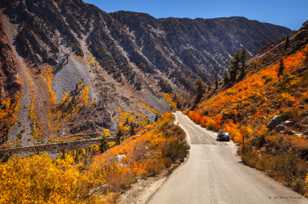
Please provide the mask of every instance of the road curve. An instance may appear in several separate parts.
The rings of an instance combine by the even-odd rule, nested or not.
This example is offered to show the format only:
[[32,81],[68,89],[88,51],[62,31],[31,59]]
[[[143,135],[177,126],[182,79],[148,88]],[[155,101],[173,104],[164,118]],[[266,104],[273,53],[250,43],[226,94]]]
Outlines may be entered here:
[[216,134],[206,130],[192,122],[189,118],[180,112],[175,113],[177,122],[185,131],[189,138],[188,139],[191,145],[190,155],[188,159],[184,164],[174,171],[163,185],[152,197],[148,203],[153,204],[262,204],[307,204],[308,200],[302,196],[294,192],[268,177],[261,172],[241,164],[240,159],[236,154],[236,146],[231,142],[226,143],[215,141]]

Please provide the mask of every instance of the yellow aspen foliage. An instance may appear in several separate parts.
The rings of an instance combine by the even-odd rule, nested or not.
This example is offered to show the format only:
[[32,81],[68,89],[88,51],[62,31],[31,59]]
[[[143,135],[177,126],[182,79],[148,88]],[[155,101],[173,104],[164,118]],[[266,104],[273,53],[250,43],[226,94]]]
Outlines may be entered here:
[[172,110],[175,110],[177,105],[175,100],[173,99],[174,95],[170,93],[163,93],[162,95],[164,99],[170,106]]
[[111,135],[111,133],[109,129],[103,128],[102,135],[105,137],[110,137]]
[[125,111],[120,108],[119,107],[118,113],[119,111],[118,122],[118,127],[121,132],[122,130],[122,133],[128,133],[130,130],[132,124],[137,128],[146,126],[148,123],[148,118],[145,114],[137,112],[129,112]]
[[31,127],[32,135],[34,139],[38,140],[42,139],[43,136],[41,128],[39,122],[38,116],[35,110],[35,97],[32,97],[31,100],[29,110],[29,117],[31,121]]
[[88,105],[90,105],[90,87],[86,85],[84,85],[82,91],[81,89],[80,97],[81,103],[87,106]]
[[53,88],[53,80],[54,76],[52,67],[47,67],[43,69],[42,74],[42,75],[46,82],[50,99],[50,104],[54,105],[55,103],[56,105],[57,98],[56,93]]
[[141,108],[143,108],[150,112],[151,113],[155,114],[156,115],[160,115],[160,113],[157,109],[150,105],[146,103],[141,103]]
[[[183,131],[173,124],[173,115],[169,113],[163,116],[153,125],[149,125],[142,131],[142,135],[129,138],[119,145],[112,148],[101,154],[95,155],[90,164],[80,163],[76,163],[76,153],[66,153],[64,157],[59,157],[54,160],[46,154],[35,155],[23,158],[15,156],[11,158],[5,163],[0,163],[0,204],[15,203],[31,203],[46,204],[61,203],[65,204],[94,203],[115,203],[119,194],[125,190],[133,183],[137,181],[137,178],[156,175],[169,168],[171,163],[181,161],[183,161],[188,149],[185,139],[185,135]],[[93,193],[97,189],[103,186],[109,187],[105,192]],[[78,156],[82,155],[87,152],[78,150]]]
[[71,165],[71,161],[64,160],[60,162],[54,161],[47,155],[37,155],[25,158],[14,157],[6,163],[0,164],[0,188],[1,190],[0,203],[50,203],[79,203],[76,198],[77,198],[78,183],[81,178],[81,176],[77,168]]
[[91,53],[88,53],[87,57],[87,61],[90,66],[93,67],[97,66],[98,64],[98,63],[95,58]]

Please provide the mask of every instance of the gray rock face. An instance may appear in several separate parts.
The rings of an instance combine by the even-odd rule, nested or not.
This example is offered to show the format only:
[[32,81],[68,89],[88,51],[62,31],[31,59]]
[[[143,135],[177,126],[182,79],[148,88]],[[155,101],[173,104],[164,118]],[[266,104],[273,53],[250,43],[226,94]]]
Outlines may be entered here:
[[9,17],[12,22],[19,25],[19,30],[16,40],[16,46],[19,53],[35,65],[47,63],[57,68],[61,69],[67,61],[67,56],[73,53],[80,56],[84,54],[79,39],[86,38],[88,48],[104,69],[118,81],[126,80],[137,89],[141,88],[144,82],[136,72],[154,75],[161,78],[158,72],[168,79],[178,87],[191,91],[194,79],[200,78],[207,82],[211,81],[222,74],[231,54],[241,48],[246,48],[252,55],[265,45],[278,40],[290,33],[290,30],[282,27],[250,20],[240,17],[209,19],[182,19],[176,18],[156,19],[146,14],[129,12],[106,13],[93,6],[78,0],[62,0],[58,1],[50,0],[41,1],[35,0],[18,1],[4,0],[0,6]]
[[[21,87],[17,80],[16,61],[11,48],[8,41],[9,41],[2,27],[3,23],[0,17],[0,112],[2,116],[0,118],[0,144],[7,140],[8,138],[9,127],[13,125],[14,121],[14,117],[12,115],[15,113],[11,109],[16,106],[16,96]],[[10,103],[6,102],[4,101],[10,101]]]
[[[15,54],[9,55],[19,55],[24,65],[22,69],[15,70],[16,66],[11,69],[3,63],[9,60],[10,56],[0,54],[1,61],[0,74],[0,89],[5,91],[5,95],[20,89],[19,85],[15,82],[15,75],[19,75],[23,80],[21,86],[23,94],[30,97],[25,91],[25,87],[29,87],[31,98],[35,98],[34,112],[40,113],[38,121],[46,130],[50,121],[43,115],[54,108],[57,104],[50,104],[46,81],[41,74],[46,67],[52,67],[53,71],[52,87],[56,93],[57,102],[59,103],[65,94],[74,92],[74,88],[80,81],[88,86],[91,100],[89,107],[81,109],[78,113],[66,121],[62,128],[73,133],[100,130],[104,127],[114,129],[118,109],[134,112],[143,108],[143,114],[155,117],[148,109],[145,104],[154,108],[161,112],[168,111],[169,107],[160,92],[179,93],[187,98],[194,93],[195,80],[200,79],[207,83],[211,83],[223,74],[231,55],[240,48],[244,48],[252,55],[267,44],[277,41],[291,32],[289,29],[282,27],[250,20],[240,17],[209,19],[182,19],[176,18],[156,19],[149,15],[141,13],[125,12],[107,13],[94,6],[78,0],[0,0],[0,17],[5,19],[6,26],[0,26],[6,28],[5,33],[10,40],[7,44],[13,48]],[[0,143],[7,139],[5,135],[11,125],[3,125],[1,120],[0,129],[5,129],[5,134],[0,135]],[[30,109],[29,104],[24,104],[21,100],[21,106],[27,114]],[[72,100],[73,107],[80,104],[76,95]],[[51,135],[56,130],[47,130],[45,136]],[[69,112],[67,108],[59,107],[58,111]],[[1,44],[1,51],[7,48]],[[11,28],[13,32],[8,32],[7,28]],[[3,82],[2,75],[6,75]],[[59,134],[60,129],[54,134]]]

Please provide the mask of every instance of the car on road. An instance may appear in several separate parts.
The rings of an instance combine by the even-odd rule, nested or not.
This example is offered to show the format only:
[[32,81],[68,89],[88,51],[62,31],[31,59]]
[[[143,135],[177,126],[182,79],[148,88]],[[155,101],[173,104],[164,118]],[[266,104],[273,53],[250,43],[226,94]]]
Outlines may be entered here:
[[216,140],[219,141],[230,141],[230,136],[228,132],[219,132],[217,135],[217,136]]

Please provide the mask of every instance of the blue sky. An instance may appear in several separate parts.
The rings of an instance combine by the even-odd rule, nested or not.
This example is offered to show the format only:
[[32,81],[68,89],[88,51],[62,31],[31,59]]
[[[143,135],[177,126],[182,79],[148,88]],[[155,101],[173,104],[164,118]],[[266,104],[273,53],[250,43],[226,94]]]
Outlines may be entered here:
[[105,11],[110,12],[121,10],[144,12],[158,18],[165,17],[184,17],[195,18],[199,17],[204,18],[209,18],[231,16],[244,16],[248,18],[285,26],[294,29],[298,29],[305,20],[308,20],[308,0],[83,0],[86,2],[97,5],[97,6]]

